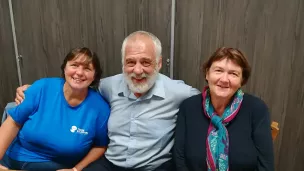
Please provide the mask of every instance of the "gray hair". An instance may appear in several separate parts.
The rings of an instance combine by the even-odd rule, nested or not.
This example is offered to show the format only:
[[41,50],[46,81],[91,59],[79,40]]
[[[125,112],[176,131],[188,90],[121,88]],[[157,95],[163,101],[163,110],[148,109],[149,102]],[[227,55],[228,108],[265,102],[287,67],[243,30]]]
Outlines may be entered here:
[[122,65],[124,65],[125,50],[127,43],[129,39],[129,38],[133,37],[137,35],[144,35],[150,37],[154,45],[156,58],[156,62],[158,63],[160,58],[162,54],[162,46],[160,40],[153,34],[149,32],[143,31],[137,31],[135,32],[134,32],[129,35],[124,39],[121,50],[122,60]]

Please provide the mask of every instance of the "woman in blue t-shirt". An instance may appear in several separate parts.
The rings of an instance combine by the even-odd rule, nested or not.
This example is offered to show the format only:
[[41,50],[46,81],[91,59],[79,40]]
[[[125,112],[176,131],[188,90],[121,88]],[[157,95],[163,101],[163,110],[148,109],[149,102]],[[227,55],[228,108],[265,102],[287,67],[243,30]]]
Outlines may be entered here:
[[101,77],[101,69],[99,61],[96,55],[89,49],[84,47],[82,48],[76,48],[70,51],[65,58],[61,67],[63,78],[44,78],[37,81],[25,91],[25,98],[23,102],[14,108],[7,111],[9,116],[0,128],[0,168],[4,168],[20,170],[53,170],[66,169],[76,171],[80,171],[89,164],[102,156],[106,149],[108,143],[107,130],[107,121],[109,116],[110,110],[109,106],[94,88],[98,87],[99,81]]

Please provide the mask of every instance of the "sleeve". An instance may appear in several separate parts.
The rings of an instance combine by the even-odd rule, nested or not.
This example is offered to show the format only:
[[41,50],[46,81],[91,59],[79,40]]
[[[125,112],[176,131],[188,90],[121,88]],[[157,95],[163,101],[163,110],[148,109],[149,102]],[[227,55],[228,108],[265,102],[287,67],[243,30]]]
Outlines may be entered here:
[[200,94],[201,92],[197,89],[189,85],[185,84],[185,82],[181,80],[174,80],[178,83],[176,84],[181,84],[187,87],[185,88],[187,89],[185,89],[187,93],[190,93],[188,94],[187,94],[187,98],[192,97],[192,96]]
[[1,124],[3,124],[3,123],[6,119],[8,114],[8,110],[13,108],[16,107],[16,103],[14,102],[9,102],[6,106],[5,108],[2,116],[2,120]]
[[190,94],[190,96],[189,97],[200,94],[201,93],[198,89],[191,87]]
[[106,100],[107,101],[109,102],[110,101],[109,97],[110,99],[110,91],[109,87],[107,83],[108,83],[107,78],[102,79],[100,81],[99,88],[98,88],[100,93]]
[[96,128],[97,129],[96,132],[94,143],[95,146],[107,146],[108,144],[109,139],[108,138],[108,129],[107,125],[110,114],[110,110],[109,106],[105,105],[105,106],[99,113],[99,117],[98,117],[96,125],[97,125]]
[[40,100],[41,93],[44,85],[44,78],[33,83],[24,93],[25,94],[25,98],[22,103],[17,106],[13,108],[8,110],[7,113],[12,117],[15,122],[21,125],[22,125],[28,120],[29,116],[33,114],[38,108]]
[[181,105],[179,110],[178,115],[175,133],[175,139],[173,151],[173,156],[174,162],[176,166],[176,170],[179,171],[189,171],[189,170],[186,165],[185,156],[185,151],[184,146],[185,146],[186,120],[185,115],[183,111],[183,105]]
[[256,109],[253,114],[254,115],[253,124],[253,138],[256,148],[258,152],[258,171],[274,171],[274,160],[273,143],[271,133],[270,115],[268,111],[268,109],[265,103],[261,101],[258,105]]

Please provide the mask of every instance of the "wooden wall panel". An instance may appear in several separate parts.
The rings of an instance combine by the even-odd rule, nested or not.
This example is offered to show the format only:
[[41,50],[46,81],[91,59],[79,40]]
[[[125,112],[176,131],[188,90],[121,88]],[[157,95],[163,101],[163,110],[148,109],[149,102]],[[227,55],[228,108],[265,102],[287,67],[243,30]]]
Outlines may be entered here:
[[2,112],[4,108],[7,103],[14,100],[15,92],[16,88],[18,85],[18,77],[15,56],[13,42],[13,38],[11,29],[11,25],[9,11],[9,5],[7,0],[0,0],[0,55],[0,118],[2,118]]
[[[304,4],[301,0],[251,0],[177,0],[176,15],[174,73],[174,77],[198,88],[202,88],[205,84],[205,80],[199,68],[215,49],[221,46],[239,47],[247,56],[252,67],[252,75],[248,83],[244,88],[246,92],[252,93],[262,98],[269,106],[272,118],[279,122],[281,130],[275,144],[275,151],[276,171],[304,170],[304,114],[304,82],[302,78],[304,74],[304,54],[303,50],[304,42],[304,28],[303,24]],[[25,1],[13,0],[13,5],[19,50],[24,59],[21,64],[23,83],[31,83],[35,80],[47,76],[60,76],[60,64],[68,50],[77,46],[88,46],[98,53],[104,70],[104,76],[110,76],[121,72],[121,59],[120,52],[123,39],[130,33],[137,30],[147,30],[159,37],[163,45],[163,67],[162,72],[168,75],[169,71],[165,61],[169,58],[170,46],[170,30],[171,0],[68,0],[29,0]],[[1,0],[0,5],[0,48],[2,52],[0,56],[0,112],[8,101],[13,100],[18,81],[9,17],[8,4],[7,0]]]
[[[291,75],[287,75],[290,77],[290,82],[288,82],[288,89],[283,91],[288,91],[288,95],[286,99],[282,99],[287,103],[286,111],[286,115],[283,129],[281,132],[282,136],[281,145],[281,149],[279,155],[279,170],[304,170],[304,104],[304,82],[303,78],[304,74],[304,47],[303,49],[304,41],[304,5],[303,1],[298,1],[299,3],[293,8],[295,12],[295,18],[294,22],[289,26],[293,31],[290,37],[293,41],[292,42],[292,49],[289,53],[290,62],[285,64],[290,66],[292,73]],[[291,10],[290,6],[286,6],[287,8]]]
[[[303,75],[304,67],[300,68],[303,57],[302,48],[304,44],[301,37],[304,33],[302,29],[303,15],[304,10],[303,3],[299,0],[293,0],[289,1],[281,0],[258,0],[254,1],[246,0],[188,0],[190,1],[177,0],[176,29],[175,39],[174,78],[183,80],[187,83],[201,89],[205,84],[205,80],[203,75],[199,68],[202,63],[207,60],[212,53],[219,47],[223,46],[240,48],[246,54],[252,67],[252,75],[248,83],[244,88],[246,92],[252,93],[262,98],[268,105],[270,109],[272,119],[279,122],[281,130],[279,136],[275,142],[275,158],[277,170],[294,170],[292,168],[303,168],[303,163],[295,161],[304,159],[304,144],[303,140],[304,136],[300,134],[304,117],[303,112],[304,108],[302,102],[300,102],[303,92],[303,79],[300,79],[300,74]],[[292,124],[292,118],[298,120]],[[295,128],[294,132],[290,131]]]
[[[63,1],[47,0],[29,0],[27,1],[13,0],[13,5],[16,22],[18,43],[20,52],[23,56],[22,74],[24,83],[30,83],[39,78],[47,76],[60,76],[60,65],[65,55],[69,49],[78,46],[88,46],[98,53],[100,59],[104,70],[104,76],[110,76],[121,72],[121,54],[120,52],[123,39],[130,33],[137,30],[145,30],[153,33],[160,38],[163,44],[163,61],[169,58],[170,48],[170,28],[171,0],[157,0],[153,1],[143,0],[114,0],[110,1],[106,0],[67,0]],[[162,72],[168,74],[167,69],[163,68]]]

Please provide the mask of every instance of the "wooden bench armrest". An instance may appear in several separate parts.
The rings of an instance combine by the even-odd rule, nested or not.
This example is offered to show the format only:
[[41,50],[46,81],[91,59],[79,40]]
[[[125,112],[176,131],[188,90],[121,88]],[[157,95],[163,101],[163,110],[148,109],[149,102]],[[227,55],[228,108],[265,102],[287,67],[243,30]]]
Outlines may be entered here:
[[273,142],[275,140],[279,132],[279,130],[278,123],[274,121],[271,123],[271,129]]

